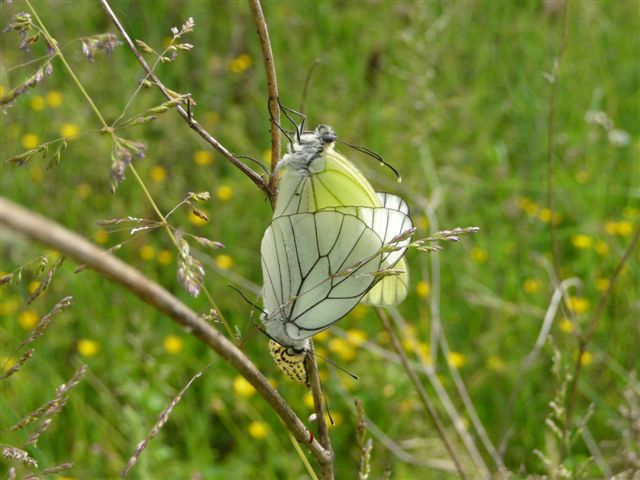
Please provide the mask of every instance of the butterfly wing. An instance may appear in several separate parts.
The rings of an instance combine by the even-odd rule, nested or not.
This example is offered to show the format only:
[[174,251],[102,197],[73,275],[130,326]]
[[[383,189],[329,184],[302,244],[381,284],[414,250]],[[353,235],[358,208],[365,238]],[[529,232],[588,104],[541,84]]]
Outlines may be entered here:
[[[408,270],[405,260],[402,258],[410,241],[410,237],[396,244],[399,249],[389,253],[383,260],[382,269],[388,269],[393,268],[398,274],[383,277],[367,294],[363,299],[362,303],[375,306],[388,306],[397,305],[405,299],[408,292],[409,279]],[[389,243],[393,238],[405,232],[413,227],[409,214],[408,205],[400,197],[388,193],[378,192],[378,196],[384,208],[398,213],[389,216],[389,222],[378,222],[370,226],[383,240],[385,244]]]
[[346,314],[357,305],[373,284],[384,260],[381,250],[383,242],[380,236],[357,216],[347,212],[332,210],[280,216],[273,219],[262,240],[261,251],[264,286],[263,291],[265,307],[268,314],[264,327],[268,335],[282,345],[293,345],[327,328]]
[[283,168],[279,183],[279,191],[273,217],[289,214],[316,211],[327,207],[356,206],[378,207],[382,206],[380,199],[368,181],[356,166],[339,153],[333,150],[328,150],[309,164],[308,171],[297,170],[291,166]]

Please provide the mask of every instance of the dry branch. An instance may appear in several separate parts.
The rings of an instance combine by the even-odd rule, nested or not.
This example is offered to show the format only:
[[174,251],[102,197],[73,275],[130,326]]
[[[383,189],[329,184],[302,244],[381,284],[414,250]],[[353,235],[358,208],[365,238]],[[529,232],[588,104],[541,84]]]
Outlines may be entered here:
[[0,197],[0,225],[58,250],[79,262],[83,263],[134,293],[144,301],[182,325],[224,359],[251,384],[281,418],[297,441],[307,445],[310,451],[321,466],[332,463],[332,455],[316,440],[309,441],[310,434],[306,427],[285,401],[250,360],[230,341],[193,311],[160,285],[150,280],[137,270],[115,257],[109,255],[80,236],[53,222],[3,197]]

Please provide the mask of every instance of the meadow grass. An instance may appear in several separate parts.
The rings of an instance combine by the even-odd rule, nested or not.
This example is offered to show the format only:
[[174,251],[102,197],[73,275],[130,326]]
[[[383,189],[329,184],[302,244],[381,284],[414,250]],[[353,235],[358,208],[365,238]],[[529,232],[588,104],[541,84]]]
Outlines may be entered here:
[[[489,437],[496,446],[508,439],[503,463],[517,475],[551,473],[534,449],[561,460],[574,475],[584,465],[586,477],[602,476],[602,464],[615,473],[631,468],[622,434],[629,426],[621,412],[627,390],[637,391],[640,287],[637,250],[622,272],[583,361],[574,416],[579,420],[593,407],[587,426],[603,459],[589,463],[594,454],[580,434],[567,452],[545,423],[577,354],[576,327],[584,331],[612,272],[640,222],[638,2],[572,2],[569,13],[567,44],[557,80],[553,160],[556,212],[546,205],[550,73],[562,40],[563,12],[539,2],[489,2],[271,2],[264,6],[272,40],[282,103],[297,109],[308,68],[319,57],[306,102],[309,126],[328,122],[341,138],[378,151],[404,175],[402,185],[369,158],[344,150],[380,189],[400,193],[409,201],[420,236],[435,228],[476,225],[482,230],[439,253],[440,315],[451,353],[434,355],[430,341],[434,272],[429,255],[409,253],[412,293],[399,309],[426,360],[437,361],[438,377],[460,411],[464,411],[446,363],[458,368]],[[44,295],[25,305],[36,280],[30,264],[17,285],[1,287],[2,357],[7,360],[37,322],[64,296],[73,295],[73,306],[56,318],[36,344],[35,356],[16,374],[2,383],[1,442],[20,445],[29,435],[7,429],[55,395],[55,389],[86,362],[88,370],[31,454],[42,467],[73,461],[72,478],[114,478],[161,413],[194,374],[211,362],[205,374],[192,385],[131,472],[130,478],[304,478],[305,469],[274,414],[224,362],[162,315],[89,270],[75,275],[76,265],[67,260]],[[2,119],[2,194],[108,247],[131,238],[128,230],[95,226],[98,220],[129,215],[156,220],[155,214],[129,171],[114,196],[109,193],[110,141],[59,61],[53,60],[53,74],[6,109]],[[275,383],[303,420],[313,411],[303,388],[282,378],[267,353],[266,340],[255,328],[256,315],[226,284],[260,288],[259,242],[272,212],[263,194],[219,155],[211,152],[178,116],[169,111],[151,123],[123,130],[121,136],[147,144],[146,158],[133,161],[155,201],[166,213],[190,192],[209,191],[213,199],[198,206],[210,219],[205,225],[182,207],[170,218],[174,227],[224,243],[225,249],[201,256],[207,270],[206,285],[227,321],[241,335],[243,349]],[[193,94],[195,118],[231,151],[268,161],[269,138],[265,80],[253,20],[245,2],[118,2],[113,6],[132,36],[160,50],[171,37],[169,29],[193,16],[197,28],[186,40],[196,48],[157,68],[158,75],[173,91]],[[353,398],[359,398],[369,419],[407,453],[423,461],[448,458],[402,369],[357,346],[362,337],[391,351],[389,340],[373,310],[359,307],[315,343],[319,350],[358,374],[358,383],[320,362],[336,426],[331,429],[338,479],[356,476],[361,460]],[[143,74],[130,52],[120,45],[109,58],[99,51],[92,64],[83,57],[79,37],[115,30],[96,3],[32,3],[108,123],[120,116]],[[195,310],[206,314],[211,307],[204,298],[191,299],[176,281],[176,250],[163,230],[154,230],[127,242],[116,254],[166,286]],[[561,279],[576,277],[580,283],[553,323],[549,341],[525,374],[521,363],[534,346],[555,286],[546,268],[552,263],[550,225],[556,222]],[[16,33],[3,33],[0,85],[4,94],[34,72],[46,50],[41,42],[22,53]],[[371,460],[374,479],[390,465],[395,478],[444,478],[441,470],[404,463],[375,438]],[[43,254],[53,263],[57,255],[3,230],[1,271],[9,272]],[[49,170],[38,156],[19,169],[3,161],[42,142],[70,136],[59,166]],[[156,90],[143,89],[127,110],[131,116],[164,102]],[[26,6],[16,2],[2,5],[2,25]],[[471,465],[459,441],[455,441],[466,465]]]

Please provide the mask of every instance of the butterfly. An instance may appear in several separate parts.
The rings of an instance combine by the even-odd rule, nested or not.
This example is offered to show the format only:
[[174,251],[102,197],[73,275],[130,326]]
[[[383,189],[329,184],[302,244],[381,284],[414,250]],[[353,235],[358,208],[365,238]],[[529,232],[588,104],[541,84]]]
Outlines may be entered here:
[[278,165],[279,191],[272,220],[265,232],[261,245],[263,284],[264,313],[262,320],[263,329],[270,338],[270,351],[278,366],[294,381],[307,384],[308,376],[304,360],[308,347],[308,338],[332,325],[361,302],[374,305],[394,305],[403,300],[407,292],[408,276],[403,256],[413,229],[406,203],[394,195],[375,192],[362,173],[348,160],[334,150],[335,134],[330,127],[321,125],[315,131],[302,133]]

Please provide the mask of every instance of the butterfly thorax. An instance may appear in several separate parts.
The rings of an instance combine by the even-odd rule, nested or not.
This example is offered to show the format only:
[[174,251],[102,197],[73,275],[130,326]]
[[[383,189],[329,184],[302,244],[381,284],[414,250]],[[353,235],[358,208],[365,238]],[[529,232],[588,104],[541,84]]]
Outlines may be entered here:
[[277,170],[287,167],[299,174],[306,175],[310,174],[310,168],[313,162],[321,157],[325,153],[333,151],[335,144],[336,135],[331,127],[326,125],[320,125],[314,131],[301,134],[298,141],[289,146],[289,151],[278,164]]

